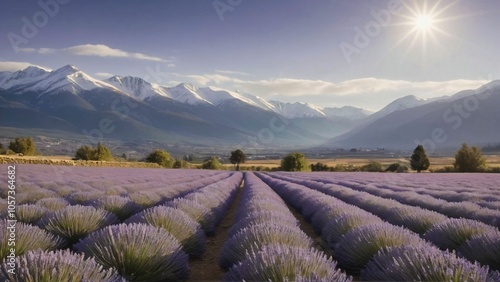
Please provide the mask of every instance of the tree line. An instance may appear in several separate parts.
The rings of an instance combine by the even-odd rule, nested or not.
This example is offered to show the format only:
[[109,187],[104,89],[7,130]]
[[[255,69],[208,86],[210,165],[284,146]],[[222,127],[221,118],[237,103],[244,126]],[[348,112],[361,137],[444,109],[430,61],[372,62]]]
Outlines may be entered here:
[[[384,167],[381,163],[374,161],[362,166],[344,165],[329,166],[320,162],[313,164],[309,164],[307,159],[303,153],[297,152],[293,152],[283,157],[280,164],[280,167],[274,170],[291,171],[355,171],[378,172],[406,172],[410,169],[420,172],[428,170],[430,166],[430,161],[422,145],[418,145],[414,150],[410,158],[410,168],[403,164],[398,163],[394,163]],[[455,153],[455,160],[452,166],[445,167],[434,172],[500,172],[500,168],[488,168],[486,164],[486,160],[478,146],[469,147],[465,142]],[[74,160],[110,161],[115,159],[110,149],[99,142],[95,148],[84,144],[76,150]],[[156,149],[145,157],[145,162],[155,163],[166,168],[191,168],[195,167],[191,163],[184,159],[173,158],[168,152],[162,149]],[[35,143],[31,137],[18,137],[11,141],[6,149],[0,142],[0,154],[17,154],[27,156],[32,156],[38,154]],[[246,159],[246,154],[240,149],[231,152],[229,158],[230,163],[234,165],[234,170],[240,170],[240,164],[245,163]],[[217,170],[225,168],[217,157],[213,156],[204,161],[199,168]],[[125,153],[122,158],[126,159]]]

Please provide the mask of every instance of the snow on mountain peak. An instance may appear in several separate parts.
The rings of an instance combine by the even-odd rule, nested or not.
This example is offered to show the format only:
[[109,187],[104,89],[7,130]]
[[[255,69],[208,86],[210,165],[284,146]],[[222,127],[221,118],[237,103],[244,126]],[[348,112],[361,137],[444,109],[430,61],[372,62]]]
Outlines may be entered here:
[[156,84],[150,83],[141,78],[137,77],[128,76],[124,77],[120,76],[114,76],[106,80],[107,82],[120,90],[130,96],[143,100],[150,97],[157,95],[167,97],[171,97],[168,93],[165,88]]

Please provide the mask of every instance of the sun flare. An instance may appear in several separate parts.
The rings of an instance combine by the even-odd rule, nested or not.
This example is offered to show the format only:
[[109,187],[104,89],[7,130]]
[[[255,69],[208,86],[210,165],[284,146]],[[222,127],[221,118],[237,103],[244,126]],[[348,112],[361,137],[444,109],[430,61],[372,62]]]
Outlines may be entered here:
[[434,20],[432,16],[430,15],[419,15],[415,20],[415,27],[422,31],[426,31],[432,29]]

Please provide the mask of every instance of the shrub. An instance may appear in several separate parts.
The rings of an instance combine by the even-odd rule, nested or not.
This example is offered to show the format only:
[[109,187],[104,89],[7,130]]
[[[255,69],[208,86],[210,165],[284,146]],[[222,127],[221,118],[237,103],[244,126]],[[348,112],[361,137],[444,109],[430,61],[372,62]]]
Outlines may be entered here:
[[219,161],[216,157],[212,156],[209,160],[205,161],[202,165],[202,169],[219,170],[223,168],[222,164]]
[[56,211],[64,208],[70,204],[68,201],[63,198],[59,198],[55,197],[56,198],[43,198],[36,202],[36,205],[47,209],[51,211]]
[[148,162],[155,163],[166,168],[172,168],[174,161],[173,159],[167,151],[159,149],[157,149],[151,153],[146,157],[146,161]]
[[132,215],[142,210],[142,207],[137,204],[128,198],[117,196],[107,196],[96,200],[93,204],[93,206],[106,210],[114,214],[122,221],[128,218]]
[[361,272],[361,279],[368,281],[452,281],[456,282],[465,281],[495,281],[493,280],[487,280],[488,273],[488,269],[477,264],[473,264],[463,259],[457,258],[454,254],[442,251],[436,248],[429,246],[401,246],[382,250],[373,258]]
[[312,240],[297,227],[275,225],[274,223],[254,225],[242,229],[232,237],[225,242],[221,253],[220,266],[224,268],[228,269],[235,264],[242,261],[250,250],[258,251],[264,246],[274,244],[278,244],[299,247],[308,248],[312,246]]
[[390,247],[409,245],[421,245],[425,243],[417,234],[413,233],[406,229],[384,223],[379,224],[371,224],[358,227],[345,234],[337,245],[334,251],[334,258],[336,258],[340,267],[357,272],[361,270],[379,250]]
[[462,219],[449,219],[437,224],[424,234],[424,239],[428,240],[444,250],[448,249],[455,250],[474,236],[490,232],[496,231],[496,228],[474,220],[466,219],[460,218]]
[[458,254],[473,261],[477,261],[482,264],[487,265],[496,270],[500,270],[500,232],[490,232],[474,236],[469,240],[464,243],[458,250]]
[[78,243],[75,248],[89,256],[93,256],[97,262],[107,267],[113,267],[126,279],[132,281],[178,281],[187,279],[189,274],[189,266],[188,255],[182,251],[182,247],[176,238],[163,229],[145,224],[121,224],[107,227],[91,234]]
[[105,269],[92,258],[85,259],[84,255],[72,253],[68,250],[61,250],[49,252],[38,250],[36,251],[31,251],[20,257],[16,257],[15,262],[17,266],[16,274],[14,275],[8,273],[9,266],[6,263],[2,264],[0,270],[0,280],[6,280],[18,282],[31,281],[65,281],[69,282],[92,281],[114,282],[119,281],[124,281],[116,272],[114,269]]
[[74,205],[89,205],[94,201],[98,199],[103,196],[103,192],[99,191],[100,192],[75,192],[66,197],[69,202]]
[[22,154],[26,156],[36,155],[36,147],[34,142],[32,138],[30,137],[19,137],[10,142],[9,147],[9,149],[18,154]]
[[296,152],[295,153],[291,153],[284,157],[281,162],[281,169],[285,171],[309,171],[310,169],[308,162],[304,155],[304,154]]
[[200,204],[195,201],[181,198],[182,199],[176,199],[167,203],[164,205],[178,209],[186,213],[190,217],[201,225],[202,229],[208,234],[213,234],[215,231],[215,218],[210,209],[201,204]]
[[404,172],[408,171],[408,167],[399,163],[392,163],[384,170],[387,172]]
[[381,219],[371,214],[367,213],[348,213],[338,216],[329,221],[321,231],[321,237],[324,243],[328,246],[333,249],[337,243],[341,240],[342,236],[358,226],[366,225],[370,223],[382,223]]
[[[22,223],[15,223],[15,251],[17,256],[21,255],[28,251],[37,249],[50,250],[54,250],[65,245],[64,240],[45,231],[37,227]],[[10,234],[10,229],[7,229],[12,225],[6,220],[0,220],[0,261],[7,257],[12,247],[8,245]]]
[[190,168],[190,164],[187,161],[179,159],[176,159],[174,163],[173,164],[173,168],[180,169],[186,169]]
[[174,236],[181,244],[186,253],[191,256],[201,256],[205,250],[206,237],[200,225],[185,213],[180,210],[169,207],[161,206],[148,209],[133,216],[126,221],[126,223],[146,223],[156,227],[159,227],[164,229]]
[[99,142],[96,148],[95,148],[85,145],[82,146],[76,151],[74,159],[78,160],[85,160],[106,161],[113,160],[113,157],[110,149],[106,147],[100,143]]
[[457,172],[483,172],[486,168],[486,160],[482,154],[481,149],[476,146],[469,148],[465,142],[460,149],[456,152],[455,157],[454,167]]
[[254,225],[265,223],[272,223],[279,222],[280,225],[291,226],[295,226],[297,227],[299,223],[297,219],[289,212],[287,214],[271,211],[264,211],[260,212],[254,212],[250,213],[247,217],[238,219],[236,223],[231,226],[228,233],[229,237],[231,237],[237,233],[244,228],[249,226]]
[[336,263],[322,253],[312,248],[293,247],[285,245],[272,245],[263,247],[260,252],[251,251],[245,260],[237,265],[231,268],[224,278],[224,281],[332,281],[343,282],[352,281],[352,278],[348,276],[339,270],[335,269]]
[[156,193],[152,192],[137,192],[129,194],[130,199],[135,203],[142,207],[143,208],[149,208],[158,204],[163,200],[161,196]]
[[80,239],[97,230],[108,225],[118,222],[118,218],[114,214],[102,209],[97,209],[93,207],[76,205],[77,206],[69,206],[65,208],[46,215],[40,220],[39,225],[51,233],[62,237],[69,241],[70,244],[74,244]]
[[45,214],[47,211],[47,209],[36,205],[30,205],[21,205],[17,207],[16,208],[16,221],[21,222],[29,224],[34,224],[40,220]]
[[384,219],[391,224],[403,226],[419,234],[423,234],[429,230],[433,226],[438,223],[442,222],[448,218],[442,214],[424,209],[416,207],[410,206],[402,206],[391,209],[387,213],[387,215]]
[[374,161],[370,161],[369,164],[365,165],[360,168],[360,171],[369,172],[383,172],[384,170],[384,169],[381,163]]

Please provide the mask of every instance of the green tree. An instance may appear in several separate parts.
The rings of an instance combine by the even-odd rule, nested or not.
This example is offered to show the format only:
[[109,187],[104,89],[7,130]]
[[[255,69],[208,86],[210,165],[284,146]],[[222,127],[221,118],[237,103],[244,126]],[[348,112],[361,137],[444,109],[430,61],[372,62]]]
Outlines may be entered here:
[[185,169],[189,168],[189,163],[187,161],[180,159],[176,159],[173,165],[173,168],[180,169]]
[[36,153],[36,147],[34,142],[32,138],[30,137],[20,137],[10,142],[9,147],[9,149],[15,152],[15,153],[22,154],[28,156],[37,154]]
[[0,143],[0,154],[5,154],[6,152],[6,151],[2,143]]
[[308,162],[303,153],[295,152],[289,154],[282,159],[281,164],[281,169],[285,171],[310,171],[310,166],[309,168]]
[[219,161],[215,156],[212,156],[209,160],[205,161],[202,165],[202,169],[205,169],[218,170],[222,169],[222,165]]
[[239,149],[236,150],[231,152],[230,161],[234,166],[235,164],[235,168],[238,172],[240,169],[240,163],[244,163],[246,161],[246,157],[243,151]]
[[312,164],[310,165],[311,171],[327,171],[331,168],[327,167],[329,166],[320,162],[315,163],[317,164]]
[[76,160],[97,160],[97,153],[95,149],[90,146],[86,145],[82,145],[76,152],[75,157]]
[[146,159],[147,162],[156,163],[160,165],[161,166],[168,168],[172,168],[174,163],[174,160],[167,151],[161,149],[157,149],[148,155]]
[[96,150],[97,154],[97,160],[104,161],[114,160],[110,149],[106,147],[99,142]]
[[455,160],[454,167],[456,171],[461,172],[480,172],[486,170],[486,160],[483,155],[480,148],[476,146],[468,147],[466,143],[463,143],[461,148],[456,152],[455,156]]
[[370,161],[368,164],[364,165],[360,168],[361,171],[370,172],[382,172],[384,169],[381,163],[374,161]]
[[419,173],[424,170],[428,169],[430,165],[430,162],[425,152],[425,150],[423,146],[422,145],[418,145],[413,152],[410,163],[412,169],[417,171]]

